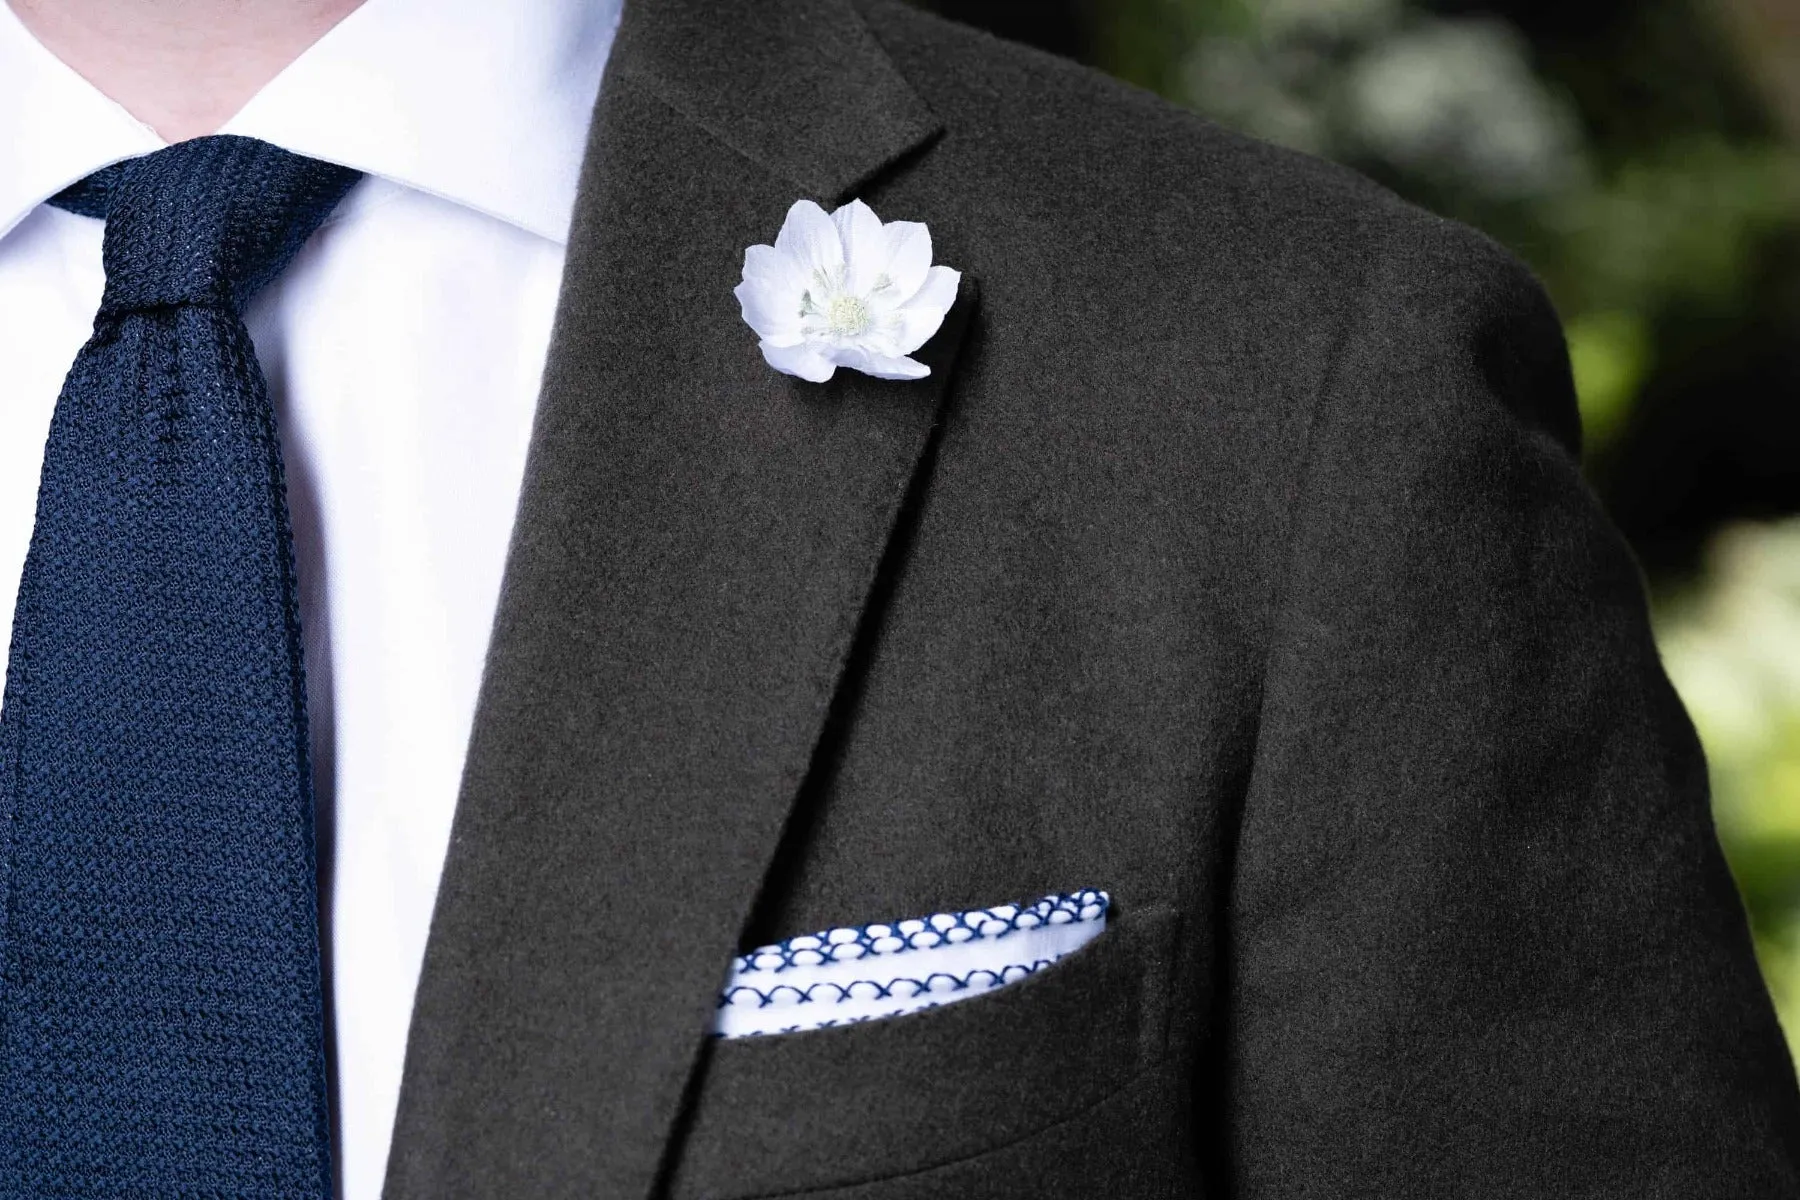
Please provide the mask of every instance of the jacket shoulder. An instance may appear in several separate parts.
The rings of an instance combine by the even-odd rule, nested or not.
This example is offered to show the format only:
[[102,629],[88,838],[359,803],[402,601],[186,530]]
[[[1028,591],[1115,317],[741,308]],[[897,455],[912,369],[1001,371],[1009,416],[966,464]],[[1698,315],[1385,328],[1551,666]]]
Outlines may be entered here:
[[1345,167],[1241,135],[1149,92],[1088,67],[942,18],[897,0],[859,0],[864,19],[912,87],[945,124],[947,141],[977,143],[998,172],[1046,195],[1066,196],[1065,214],[1089,224],[1099,215],[1086,206],[1128,198],[1133,208],[1202,193],[1259,210],[1273,220],[1313,221],[1319,236],[1379,217],[1424,217],[1383,187]]
[[1405,283],[1378,277],[1387,269],[1422,272],[1414,281],[1428,284],[1433,274],[1486,278],[1505,290],[1535,286],[1519,261],[1483,234],[1415,206],[1350,168],[1237,133],[1153,94],[1083,65],[989,35],[895,0],[857,0],[863,19],[911,85],[945,125],[944,149],[953,177],[944,183],[988,208],[1022,216],[1067,235],[1069,245],[1093,245],[1115,258],[1121,234],[1168,266],[1226,245],[1262,260],[1267,269],[1308,271],[1316,282]]
[[[1483,233],[1418,207],[1347,167],[1248,137],[1090,68],[968,28],[895,0],[855,0],[869,29],[945,130],[924,166],[931,207],[954,219],[987,296],[1027,318],[1042,334],[1036,351],[1053,360],[1060,345],[1137,347],[1108,379],[1124,382],[1140,373],[1148,391],[1167,397],[1171,381],[1255,380],[1260,393],[1307,397],[1326,386],[1348,343],[1410,359],[1475,353],[1495,363],[1521,362],[1494,381],[1513,404],[1543,389],[1566,395],[1566,362],[1558,319],[1541,285],[1522,262]],[[1573,412],[1561,399],[1544,410],[1518,414],[1572,447],[1578,439]]]

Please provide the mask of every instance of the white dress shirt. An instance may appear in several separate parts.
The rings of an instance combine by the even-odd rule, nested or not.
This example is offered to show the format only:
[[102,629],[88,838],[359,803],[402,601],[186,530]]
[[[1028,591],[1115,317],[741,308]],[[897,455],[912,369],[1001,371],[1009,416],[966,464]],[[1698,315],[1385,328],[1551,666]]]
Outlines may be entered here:
[[[407,1030],[477,697],[564,260],[567,232],[593,104],[619,16],[621,0],[368,0],[264,88],[222,131],[254,137],[370,174],[247,314],[281,427],[301,584],[318,802],[340,1195],[350,1200],[378,1197],[395,1115]],[[43,48],[0,2],[0,653],[8,645],[17,588],[31,533],[44,443],[62,378],[91,329],[102,288],[102,224],[40,203],[95,168],[160,148],[162,141]]]

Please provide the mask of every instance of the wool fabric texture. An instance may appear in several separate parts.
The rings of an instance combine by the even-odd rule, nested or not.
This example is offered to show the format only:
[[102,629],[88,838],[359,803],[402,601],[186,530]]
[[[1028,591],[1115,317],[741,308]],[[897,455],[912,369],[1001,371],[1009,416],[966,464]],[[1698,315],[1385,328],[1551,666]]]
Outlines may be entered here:
[[46,447],[34,532],[20,588],[0,729],[0,895],[0,1196],[328,1196],[330,1173],[313,825],[301,634],[281,453],[271,402],[241,313],[330,213],[360,174],[242,137],[201,137],[100,171],[52,200],[60,208],[105,219],[105,289],[91,340],[80,350],[59,398]]
[[[1660,667],[1632,557],[1580,476],[1577,401],[1556,316],[1538,282],[1497,245],[1336,167],[1249,141],[1134,89],[890,0],[665,0],[628,4],[601,90],[506,575],[414,1013],[384,1200],[769,1200],[1294,1200],[1791,1199],[1800,1195],[1800,1094],[1711,823],[1700,747]],[[1078,884],[1109,891],[1106,932],[1020,985],[931,1011],[786,1037],[708,1037],[729,956],[813,930],[973,908]],[[799,194],[929,225],[935,253],[963,271],[962,291],[911,383],[841,372],[820,386],[769,369],[731,296],[747,246],[765,242]]]

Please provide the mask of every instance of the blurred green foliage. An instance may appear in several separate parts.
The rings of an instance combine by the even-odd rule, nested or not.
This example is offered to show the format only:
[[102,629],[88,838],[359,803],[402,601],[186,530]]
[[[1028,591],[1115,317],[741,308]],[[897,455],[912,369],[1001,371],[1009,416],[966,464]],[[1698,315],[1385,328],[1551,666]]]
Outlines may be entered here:
[[1662,608],[1659,635],[1666,666],[1693,715],[1709,754],[1716,819],[1749,910],[1760,957],[1793,1045],[1800,1030],[1800,520],[1764,525],[1744,525],[1726,529],[1712,542],[1710,568],[1697,584],[1667,597]]
[[1708,748],[1720,833],[1746,901],[1762,962],[1800,1058],[1800,517],[1800,122],[1800,23],[1787,0],[1131,0],[936,0],[950,14],[1085,60],[1235,128],[1354,166],[1421,204],[1484,229],[1527,260],[1544,280],[1565,320],[1584,423],[1587,474],[1646,564],[1664,657]]

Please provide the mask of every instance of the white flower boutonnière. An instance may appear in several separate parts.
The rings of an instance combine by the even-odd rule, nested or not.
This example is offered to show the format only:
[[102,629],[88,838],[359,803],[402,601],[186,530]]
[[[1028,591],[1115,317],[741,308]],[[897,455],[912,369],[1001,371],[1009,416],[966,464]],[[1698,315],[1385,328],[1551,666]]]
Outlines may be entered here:
[[859,199],[828,214],[812,200],[799,200],[790,207],[774,245],[753,245],[746,250],[741,282],[734,291],[744,319],[759,336],[762,355],[774,369],[815,383],[829,380],[840,366],[885,379],[916,379],[929,375],[929,367],[909,357],[937,331],[957,294],[960,272],[931,264],[932,248],[926,225],[916,222],[883,222]]

